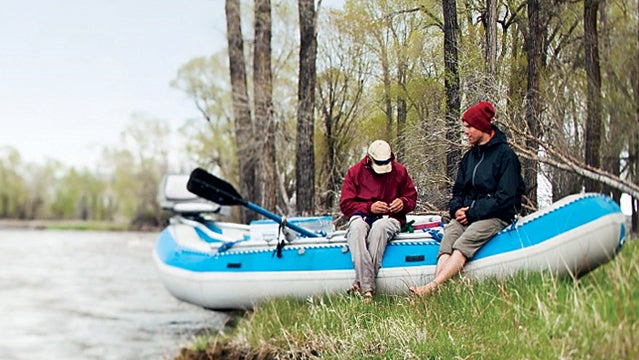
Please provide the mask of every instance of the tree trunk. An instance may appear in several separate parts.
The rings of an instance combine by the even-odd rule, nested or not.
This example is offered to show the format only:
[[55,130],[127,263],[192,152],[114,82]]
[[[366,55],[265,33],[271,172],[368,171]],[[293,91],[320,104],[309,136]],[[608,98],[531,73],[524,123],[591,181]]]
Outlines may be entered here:
[[[621,169],[624,163],[622,155],[629,144],[625,141],[615,141],[622,138],[624,133],[628,129],[619,120],[622,116],[616,111],[616,107],[609,109],[604,109],[606,103],[602,98],[602,112],[606,114],[602,119],[604,130],[602,133],[603,142],[609,145],[601,148],[600,158],[602,161],[602,168],[607,172],[621,178]],[[597,32],[602,35],[599,39],[599,52],[603,59],[611,59],[611,48],[613,47],[610,36],[611,32],[610,23],[607,19],[606,2],[602,2],[599,9],[601,29]],[[621,200],[622,192],[612,187],[606,185],[602,185],[601,190],[604,194],[608,194],[619,204]],[[616,77],[614,67],[608,66],[603,69],[605,77],[613,79]]]
[[448,148],[446,152],[446,175],[448,180],[447,185],[449,193],[452,189],[452,185],[456,176],[457,169],[461,154],[459,143],[460,136],[459,132],[460,104],[460,81],[458,67],[458,44],[459,30],[457,18],[456,0],[442,0],[442,4],[444,17],[444,51],[445,73],[446,103],[446,139],[448,143]]
[[[526,40],[527,60],[528,65],[526,99],[526,120],[528,128],[533,139],[539,137],[539,130],[538,121],[540,114],[539,98],[540,78],[541,54],[541,37],[540,8],[538,0],[527,0],[529,32]],[[524,173],[524,179],[526,186],[526,201],[529,209],[537,209],[537,189],[538,161],[526,159],[522,162]],[[537,145],[535,140],[527,141],[528,148],[534,149]]]
[[406,148],[405,132],[407,119],[407,113],[406,88],[407,84],[406,73],[406,63],[405,59],[402,55],[398,67],[398,86],[399,90],[396,98],[397,104],[397,136],[396,147],[394,152],[399,162],[403,162],[404,160]]
[[299,215],[311,215],[315,210],[314,198],[315,190],[314,123],[317,45],[316,26],[316,14],[313,0],[298,0],[300,31],[300,52],[299,65],[298,100],[296,150],[296,187],[297,191],[296,206]]
[[[227,23],[227,34],[230,76],[231,80],[233,112],[235,128],[235,135],[239,172],[239,182],[241,194],[249,199],[255,199],[254,187],[255,177],[256,153],[252,146],[254,146],[251,116],[248,93],[243,40],[241,26],[240,4],[239,0],[226,0],[225,8]],[[255,213],[241,206],[240,211],[241,223],[247,223],[257,217]]]
[[[632,162],[629,167],[634,170],[633,179],[636,184],[639,184],[639,100],[639,66],[635,62],[635,82],[634,87],[636,111],[635,113],[636,119],[636,132],[634,139],[631,143],[631,148],[634,149],[634,156],[629,157],[631,162]],[[635,234],[639,234],[639,197],[631,196],[631,211],[632,229]],[[639,22],[637,25],[637,41],[636,45],[637,53],[636,55],[639,60]],[[639,17],[639,8],[637,8],[637,14]]]
[[497,67],[496,63],[497,59],[497,10],[498,0],[487,0],[486,3],[485,23],[486,31],[486,56],[485,60],[486,64],[486,73],[484,90],[486,93],[488,99],[495,100],[496,92]]
[[256,168],[255,185],[257,203],[267,209],[274,209],[277,197],[276,192],[278,188],[276,184],[276,166],[274,128],[272,97],[271,43],[271,5],[270,0],[255,0],[255,28],[253,73],[254,79],[254,104],[255,120],[254,124],[255,134],[254,140],[257,145],[256,153],[259,158]]
[[[601,80],[598,48],[597,17],[599,2],[598,0],[584,0],[584,42],[586,75],[587,77],[587,112],[585,142],[585,163],[595,168],[599,168],[601,164],[600,157],[602,118]],[[602,188],[600,184],[590,179],[586,179],[585,184],[585,191],[591,191],[600,192]]]
[[384,95],[384,100],[386,120],[386,139],[389,143],[392,138],[393,119],[392,110],[391,85],[391,79],[388,56],[386,50],[382,48],[382,59],[381,57],[382,64]]

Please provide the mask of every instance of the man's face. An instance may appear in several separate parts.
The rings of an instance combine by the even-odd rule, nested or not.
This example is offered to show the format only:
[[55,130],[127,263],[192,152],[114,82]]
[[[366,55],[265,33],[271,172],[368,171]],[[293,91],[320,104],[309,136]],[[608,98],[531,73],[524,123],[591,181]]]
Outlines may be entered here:
[[392,159],[390,158],[386,160],[381,160],[383,161],[374,160],[369,154],[368,158],[369,160],[369,164],[371,164],[371,169],[377,174],[379,174],[372,165],[373,163],[380,166],[386,165],[390,163]]
[[475,128],[469,124],[465,120],[463,123],[464,131],[465,135],[466,135],[470,145],[475,146],[482,144],[486,141],[487,134]]

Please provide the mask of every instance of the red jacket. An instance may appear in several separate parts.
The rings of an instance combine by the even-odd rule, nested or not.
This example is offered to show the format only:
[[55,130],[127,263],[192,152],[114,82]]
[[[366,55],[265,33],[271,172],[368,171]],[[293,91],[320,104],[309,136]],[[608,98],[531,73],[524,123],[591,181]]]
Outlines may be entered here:
[[368,157],[364,157],[361,161],[349,168],[344,180],[341,193],[340,208],[347,220],[358,214],[363,216],[369,223],[382,216],[371,213],[371,205],[377,201],[383,201],[389,204],[396,198],[400,198],[404,204],[402,211],[398,213],[388,215],[399,220],[402,226],[406,221],[406,214],[415,209],[417,194],[414,184],[405,167],[395,160],[394,154],[392,154],[392,171],[385,174],[377,174],[373,171],[368,162]]

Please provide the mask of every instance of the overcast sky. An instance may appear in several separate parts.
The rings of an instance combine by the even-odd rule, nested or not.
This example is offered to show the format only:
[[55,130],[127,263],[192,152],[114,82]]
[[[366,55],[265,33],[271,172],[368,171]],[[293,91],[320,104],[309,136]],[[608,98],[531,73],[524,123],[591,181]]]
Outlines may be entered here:
[[175,78],[178,69],[192,58],[209,55],[225,47],[224,0],[24,0],[20,1],[4,1],[0,14],[0,147],[11,146],[18,149],[25,161],[42,163],[47,158],[57,159],[68,165],[90,165],[99,159],[103,146],[117,144],[118,136],[131,121],[133,113],[169,121],[173,129],[177,129],[187,118],[199,117],[196,109],[183,92],[170,87],[169,82]]
[[116,144],[119,133],[129,124],[134,113],[167,120],[175,129],[187,119],[198,115],[192,104],[182,92],[169,86],[179,67],[194,57],[208,55],[221,49],[225,43],[224,1],[215,0],[26,0],[4,2],[0,18],[0,145],[16,147],[27,162],[43,162],[48,156],[70,165],[87,165],[98,159],[103,146]]

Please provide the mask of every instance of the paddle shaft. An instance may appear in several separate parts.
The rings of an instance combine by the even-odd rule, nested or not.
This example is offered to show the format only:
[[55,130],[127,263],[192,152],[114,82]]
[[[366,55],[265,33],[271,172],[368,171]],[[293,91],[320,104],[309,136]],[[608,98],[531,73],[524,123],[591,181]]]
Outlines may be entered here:
[[[246,206],[250,209],[272,220],[273,220],[279,224],[281,224],[283,219],[279,216],[268,211],[251,202],[246,202]],[[284,225],[297,232],[308,237],[318,237],[319,235],[312,232],[306,229],[296,225],[287,221]]]
[[[195,194],[213,202],[223,205],[242,205],[280,224],[282,223],[283,218],[253,203],[246,201],[231,184],[209,173],[203,169],[197,168],[191,174],[189,181],[187,185],[187,189]],[[320,236],[306,229],[286,221],[285,226],[299,233],[308,237],[317,237]]]

